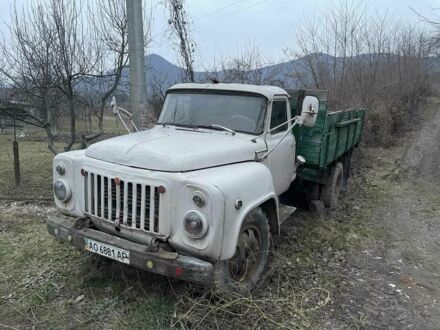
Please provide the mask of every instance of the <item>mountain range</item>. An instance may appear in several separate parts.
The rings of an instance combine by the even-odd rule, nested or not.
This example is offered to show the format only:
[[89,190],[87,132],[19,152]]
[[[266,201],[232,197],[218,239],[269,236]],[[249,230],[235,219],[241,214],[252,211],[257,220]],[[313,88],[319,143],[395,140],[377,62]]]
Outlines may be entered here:
[[[299,87],[299,81],[291,76],[293,72],[296,76],[300,76],[306,81],[311,79],[311,75],[307,64],[310,60],[315,61],[330,69],[335,63],[338,68],[342,65],[342,58],[336,58],[330,55],[323,53],[312,54],[289,61],[273,65],[266,66],[255,70],[251,70],[244,73],[245,77],[253,77],[255,81],[257,76],[263,83],[268,81],[274,84],[290,88],[295,88]],[[147,79],[147,87],[150,93],[153,85],[158,83],[165,89],[174,84],[181,81],[183,76],[184,70],[178,66],[168,61],[162,57],[156,54],[151,54],[146,57]],[[205,82],[210,80],[210,78],[216,78],[222,81],[224,77],[227,77],[230,72],[226,71],[220,71],[215,73],[207,71],[198,71],[194,73],[196,82]],[[425,59],[425,64],[432,75],[440,72],[440,60],[436,57],[430,57]],[[361,62],[371,60],[371,54],[357,55],[355,59]],[[124,79],[129,79],[129,67],[124,74]]]
[[[268,66],[253,70],[236,72],[230,69],[216,72],[202,71],[198,71],[194,72],[195,82],[207,82],[214,78],[220,81],[229,81],[232,74],[234,82],[241,82],[254,81],[258,84],[269,84],[281,86],[287,88],[297,88],[301,86],[297,77],[301,77],[303,82],[312,82],[312,76],[307,64],[311,61],[318,62],[331,73],[335,64],[337,70],[341,67],[343,62],[342,58],[334,57],[324,53],[315,53],[290,61]],[[181,82],[184,75],[184,70],[180,67],[168,61],[162,57],[156,54],[150,54],[145,57],[147,85],[147,94],[150,96],[158,91],[163,92],[169,87],[177,83]],[[431,57],[425,59],[425,64],[431,74],[440,75],[440,59]],[[119,90],[125,94],[129,93],[129,66],[123,69]],[[89,79],[87,86],[80,87],[84,91],[88,88],[96,91],[101,88],[105,91],[105,83],[99,83]],[[371,60],[374,55],[368,54],[364,54],[353,58],[360,62]]]

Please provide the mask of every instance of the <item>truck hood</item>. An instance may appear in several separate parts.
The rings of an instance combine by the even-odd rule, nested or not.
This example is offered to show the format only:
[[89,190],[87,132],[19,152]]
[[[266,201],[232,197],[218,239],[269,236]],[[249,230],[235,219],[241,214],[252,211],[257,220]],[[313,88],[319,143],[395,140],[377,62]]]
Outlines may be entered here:
[[175,172],[182,172],[246,161],[255,160],[255,153],[259,144],[250,141],[250,136],[239,134],[233,135],[226,132],[206,130],[194,130],[182,128],[157,126],[151,129],[105,140],[94,144],[87,148],[85,155],[92,158],[113,163],[140,168],[160,171]]

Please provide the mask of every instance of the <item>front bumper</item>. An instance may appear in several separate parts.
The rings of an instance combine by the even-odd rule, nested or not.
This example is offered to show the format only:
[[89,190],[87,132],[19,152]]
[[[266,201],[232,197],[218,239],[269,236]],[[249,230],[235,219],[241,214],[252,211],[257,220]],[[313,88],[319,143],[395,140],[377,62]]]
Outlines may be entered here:
[[211,263],[192,257],[178,254],[178,253],[161,250],[153,252],[149,250],[147,246],[136,243],[99,231],[91,229],[86,226],[78,225],[78,221],[74,223],[70,221],[57,217],[49,217],[47,220],[47,226],[48,232],[59,240],[69,242],[74,246],[85,251],[85,237],[99,242],[130,251],[130,265],[142,269],[159,274],[204,285],[211,285],[212,279],[213,267]]

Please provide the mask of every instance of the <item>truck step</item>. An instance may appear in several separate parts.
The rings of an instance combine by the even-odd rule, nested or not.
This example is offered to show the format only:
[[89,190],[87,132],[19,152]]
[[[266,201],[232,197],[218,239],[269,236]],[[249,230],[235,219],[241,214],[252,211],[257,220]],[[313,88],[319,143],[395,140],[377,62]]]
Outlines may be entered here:
[[279,211],[280,224],[281,224],[287,220],[296,210],[298,208],[290,206],[284,204],[280,204]]

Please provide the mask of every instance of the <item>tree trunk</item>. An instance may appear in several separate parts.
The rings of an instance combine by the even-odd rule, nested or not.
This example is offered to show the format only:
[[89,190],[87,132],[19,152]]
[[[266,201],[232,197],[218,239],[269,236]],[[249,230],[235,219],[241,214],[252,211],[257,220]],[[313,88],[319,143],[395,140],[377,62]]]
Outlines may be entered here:
[[102,102],[99,110],[98,117],[98,124],[99,132],[103,132],[103,119],[105,106],[104,102]]
[[52,133],[52,128],[50,124],[48,123],[47,127],[46,125],[46,130],[48,142],[48,149],[54,153],[56,156],[57,152],[54,146],[54,137]]
[[70,121],[70,137],[68,142],[66,146],[65,147],[65,151],[69,151],[74,144],[75,143],[76,133],[75,109],[74,104],[73,93],[70,93],[68,100],[69,107]]
[[42,112],[45,113],[45,118],[46,126],[45,128],[47,136],[48,146],[48,150],[52,151],[56,156],[57,152],[54,147],[54,136],[52,130],[53,124],[52,119],[53,121],[53,117],[50,109],[47,104],[46,94],[43,95],[42,104],[43,102],[42,108]]

